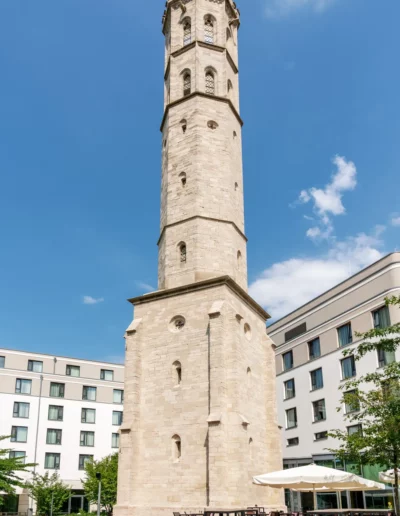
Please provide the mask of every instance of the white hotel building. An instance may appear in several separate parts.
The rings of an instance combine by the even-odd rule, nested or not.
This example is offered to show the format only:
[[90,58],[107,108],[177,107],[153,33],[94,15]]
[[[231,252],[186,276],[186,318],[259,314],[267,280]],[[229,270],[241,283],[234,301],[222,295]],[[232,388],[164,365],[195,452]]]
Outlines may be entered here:
[[[369,353],[360,361],[355,363],[351,358],[343,358],[343,349],[358,345],[360,341],[356,334],[365,332],[375,327],[383,327],[400,322],[400,309],[394,306],[386,307],[384,298],[400,295],[400,253],[392,253],[303,306],[269,326],[268,333],[276,344],[277,392],[278,416],[282,431],[282,442],[284,467],[293,467],[314,462],[318,464],[355,471],[367,478],[378,480],[379,468],[369,467],[360,468],[354,464],[340,464],[328,449],[335,449],[337,443],[326,435],[329,430],[347,428],[342,414],[352,408],[344,406],[337,412],[342,394],[339,388],[347,378],[375,371],[389,362],[400,359],[400,350],[395,354]],[[384,493],[343,493],[343,506],[374,508],[387,505],[391,491]],[[312,506],[312,494],[298,494],[290,501],[294,510]],[[318,495],[320,508],[336,508],[336,495]],[[358,427],[348,424],[347,432],[357,431]]]
[[[0,435],[12,436],[8,440],[2,441],[1,446],[12,449],[12,454],[20,457],[27,463],[37,463],[36,472],[40,474],[57,470],[62,480],[71,486],[71,497],[62,512],[77,512],[81,508],[88,508],[83,493],[81,480],[84,475],[84,462],[90,458],[97,460],[119,450],[119,429],[123,415],[123,393],[124,367],[121,365],[4,349],[0,348]],[[7,497],[3,512],[26,512],[33,506],[26,493],[20,489],[17,498]]]

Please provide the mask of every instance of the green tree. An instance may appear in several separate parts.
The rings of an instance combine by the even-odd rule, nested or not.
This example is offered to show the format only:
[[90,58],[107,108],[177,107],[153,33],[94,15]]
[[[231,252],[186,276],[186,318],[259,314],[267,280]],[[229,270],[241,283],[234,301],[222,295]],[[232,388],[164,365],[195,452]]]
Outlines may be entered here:
[[52,475],[47,471],[44,475],[34,474],[32,480],[26,484],[30,496],[36,501],[36,513],[39,515],[49,515],[52,507],[53,513],[60,511],[64,502],[67,501],[70,495],[70,488],[63,483],[55,471]]
[[[348,379],[341,388],[344,392],[341,402],[347,407],[344,419],[353,426],[352,432],[337,430],[330,432],[330,436],[336,438],[340,444],[339,449],[329,450],[334,452],[339,459],[353,461],[365,465],[378,465],[383,469],[389,468],[394,469],[395,490],[394,488],[396,513],[400,516],[400,507],[398,490],[399,484],[398,470],[400,462],[400,363],[394,361],[394,353],[400,345],[400,323],[389,326],[376,328],[363,334],[357,334],[361,339],[361,343],[352,349],[348,349],[343,352],[344,356],[353,356],[357,362],[370,352],[379,353],[381,357],[391,357],[384,367],[355,379]],[[400,297],[393,297],[386,300],[386,305],[400,307]],[[341,406],[338,411],[342,410]]]
[[97,479],[96,474],[101,473],[101,507],[110,515],[112,514],[114,505],[116,504],[117,498],[117,485],[118,463],[118,453],[114,453],[98,461],[90,461],[85,464],[85,478],[83,481],[83,485],[85,492],[87,498],[91,504],[97,504],[99,480]]
[[[19,458],[10,458],[11,449],[0,449],[0,492],[8,494],[15,494],[15,487],[22,487],[26,484],[19,476],[20,473],[29,471],[29,468],[34,467],[36,464],[26,464]],[[0,436],[0,442],[10,437],[8,436]],[[0,495],[0,507],[2,504],[3,498]]]

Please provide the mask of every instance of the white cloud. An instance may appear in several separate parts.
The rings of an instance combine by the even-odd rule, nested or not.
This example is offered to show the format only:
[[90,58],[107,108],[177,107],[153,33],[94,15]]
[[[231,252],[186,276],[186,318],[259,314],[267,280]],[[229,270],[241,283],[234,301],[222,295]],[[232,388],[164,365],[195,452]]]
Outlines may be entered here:
[[98,304],[104,302],[104,298],[95,298],[91,296],[83,296],[83,304],[88,305],[93,305]]
[[392,226],[396,226],[394,227],[400,226],[400,216],[398,217],[393,217],[391,221]]
[[125,356],[123,355],[109,355],[111,356],[106,356],[104,359],[104,361],[110,363],[119,364],[123,365],[125,361]]
[[151,285],[141,281],[136,281],[136,286],[145,292],[148,293],[158,290]]
[[357,184],[357,170],[355,164],[351,161],[347,161],[345,157],[339,156],[335,156],[332,163],[336,166],[336,170],[332,177],[330,182],[322,189],[313,187],[308,190],[302,190],[296,204],[306,204],[313,201],[313,209],[319,219],[319,227],[312,227],[306,233],[308,237],[314,240],[319,239],[326,239],[330,238],[333,232],[333,226],[331,220],[331,216],[343,215],[346,211],[342,201],[344,192],[354,190]]
[[294,12],[298,11],[304,8],[307,8],[313,11],[318,13],[322,12],[336,0],[267,0],[266,5],[266,16],[269,18],[279,18],[287,16]]
[[250,285],[250,293],[260,304],[266,308],[275,320],[289,313],[382,257],[381,247],[382,243],[378,238],[382,227],[378,226],[371,236],[363,233],[344,241],[334,242],[331,248],[326,254],[316,257],[296,257],[274,264],[262,272],[258,278]]

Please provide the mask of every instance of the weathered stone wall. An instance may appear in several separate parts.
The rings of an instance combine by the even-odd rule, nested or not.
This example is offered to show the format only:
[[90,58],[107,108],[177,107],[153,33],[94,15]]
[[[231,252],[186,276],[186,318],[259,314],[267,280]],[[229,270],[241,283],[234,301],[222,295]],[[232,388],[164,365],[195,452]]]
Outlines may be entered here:
[[[198,510],[208,506],[230,508],[244,507],[256,504],[271,507],[282,507],[282,492],[254,486],[251,479],[254,475],[282,468],[274,393],[274,354],[265,331],[265,320],[228,286],[222,285],[203,289],[192,286],[190,292],[172,297],[167,296],[136,306],[134,325],[127,335],[124,422],[121,435],[121,455],[117,514],[143,514],[151,508],[151,515]],[[182,454],[178,461],[173,455],[173,437],[177,434],[181,438]],[[178,385],[173,364],[179,361],[182,366],[182,381]],[[178,331],[172,322],[177,315],[185,319],[185,326]]]

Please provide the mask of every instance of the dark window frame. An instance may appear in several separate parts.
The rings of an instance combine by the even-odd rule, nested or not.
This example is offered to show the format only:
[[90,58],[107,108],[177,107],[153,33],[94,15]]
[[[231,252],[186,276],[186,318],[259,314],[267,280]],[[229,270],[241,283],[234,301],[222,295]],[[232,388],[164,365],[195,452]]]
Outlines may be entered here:
[[[63,421],[64,410],[64,406],[54,405],[49,405],[48,410],[48,420],[51,421]],[[50,409],[52,408],[57,408],[58,414],[58,415],[57,419],[54,419],[50,418]],[[59,417],[60,413],[60,408],[61,410],[61,418]]]
[[[65,397],[65,383],[57,382],[50,382],[49,393],[49,397],[59,399],[64,399]],[[60,395],[55,396],[51,394],[52,386],[59,386]]]
[[[47,427],[46,436],[46,444],[49,445],[62,445],[62,429],[48,428]],[[49,436],[49,431],[54,432],[56,432],[56,442],[54,443],[49,442],[48,438]]]
[[[44,469],[55,470],[59,470],[60,468],[61,457],[61,453],[47,452],[45,454]],[[47,459],[51,457],[55,458],[54,459],[54,467],[49,467],[47,464]]]
[[[308,348],[309,360],[311,361],[321,357],[321,350],[320,337],[317,337],[308,342]],[[318,341],[318,354],[316,354],[312,353],[312,350],[315,343],[317,343]]]
[[[27,370],[31,372],[43,373],[43,361],[38,360],[34,360],[30,359],[28,361],[28,366]],[[34,371],[33,367],[34,365],[35,364],[41,364],[41,370],[39,371]]]
[[[13,407],[13,418],[29,419],[30,409],[30,403],[26,402],[21,402],[15,401]],[[20,405],[27,405],[28,407],[28,415],[26,416],[20,416],[19,414],[19,410],[15,410],[17,409],[15,408],[19,409]]]

